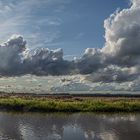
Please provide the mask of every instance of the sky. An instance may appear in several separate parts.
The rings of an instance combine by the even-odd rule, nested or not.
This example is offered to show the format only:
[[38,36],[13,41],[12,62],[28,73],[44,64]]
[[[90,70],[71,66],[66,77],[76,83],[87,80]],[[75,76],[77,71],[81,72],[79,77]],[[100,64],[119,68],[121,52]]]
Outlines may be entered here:
[[47,92],[63,92],[72,91],[70,92],[86,91],[90,92],[97,91],[135,91],[140,91],[140,15],[140,0],[104,0],[33,0],[0,0],[0,36],[1,40],[0,47],[0,90],[10,91]]
[[102,48],[105,42],[104,37],[104,20],[112,13],[118,9],[122,9],[128,7],[130,1],[126,0],[117,0],[116,2],[113,0],[54,0],[0,0],[0,38],[1,42],[6,40],[14,34],[19,34],[23,36],[27,41],[29,47],[33,49],[39,47],[45,47],[51,49],[62,48],[64,51],[64,59],[71,59],[75,56],[79,57],[83,53],[86,48]]

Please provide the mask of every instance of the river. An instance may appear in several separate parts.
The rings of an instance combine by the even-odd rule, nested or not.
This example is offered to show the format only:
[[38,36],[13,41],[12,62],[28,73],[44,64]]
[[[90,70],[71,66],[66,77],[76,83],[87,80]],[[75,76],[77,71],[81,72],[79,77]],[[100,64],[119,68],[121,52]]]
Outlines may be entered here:
[[0,140],[139,140],[140,138],[140,114],[105,114],[85,113],[66,114],[64,113],[14,113],[0,112]]

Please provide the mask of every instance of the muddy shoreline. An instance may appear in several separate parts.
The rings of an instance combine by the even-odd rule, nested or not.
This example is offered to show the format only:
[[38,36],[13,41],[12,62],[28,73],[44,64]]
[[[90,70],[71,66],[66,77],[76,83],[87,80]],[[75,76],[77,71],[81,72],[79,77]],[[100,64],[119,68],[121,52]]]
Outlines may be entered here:
[[40,94],[34,93],[12,93],[0,92],[0,98],[13,97],[11,96],[18,97],[22,97],[20,98],[28,97],[37,98],[35,97],[40,98],[50,98],[54,99],[52,98],[57,99],[57,98],[60,99],[58,98],[62,99],[65,98],[63,99],[68,98],[85,98],[83,97],[88,98],[140,98],[140,94],[119,94],[121,93],[117,94],[113,94],[103,93],[105,94],[97,93],[87,93],[83,94],[83,93],[81,94],[77,93],[79,94],[75,93],[44,93]]

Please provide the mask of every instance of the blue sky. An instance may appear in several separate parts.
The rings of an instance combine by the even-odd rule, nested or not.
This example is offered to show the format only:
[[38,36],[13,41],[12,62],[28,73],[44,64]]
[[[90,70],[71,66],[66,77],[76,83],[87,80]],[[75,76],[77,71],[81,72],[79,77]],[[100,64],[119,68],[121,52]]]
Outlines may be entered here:
[[13,34],[22,34],[27,41],[29,46],[33,49],[37,47],[46,47],[50,49],[63,48],[65,55],[64,53],[66,59],[70,59],[74,56],[79,56],[83,53],[86,48],[100,47],[101,48],[104,44],[104,27],[103,29],[104,20],[118,8],[122,9],[128,7],[129,3],[129,0],[116,0],[118,1],[112,0],[17,0],[0,0],[0,34],[1,42],[9,38]]

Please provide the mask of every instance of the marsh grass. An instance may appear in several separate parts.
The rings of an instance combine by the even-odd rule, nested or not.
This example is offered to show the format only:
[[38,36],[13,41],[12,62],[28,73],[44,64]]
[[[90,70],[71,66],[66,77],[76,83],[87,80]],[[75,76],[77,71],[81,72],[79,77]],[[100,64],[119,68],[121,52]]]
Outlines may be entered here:
[[114,99],[94,98],[84,98],[79,100],[75,99],[57,99],[39,98],[26,98],[14,97],[10,97],[8,98],[0,98],[0,109],[17,111],[21,111],[28,112],[26,111],[37,112],[139,112],[140,110],[140,99],[126,99],[128,98],[120,99]]

